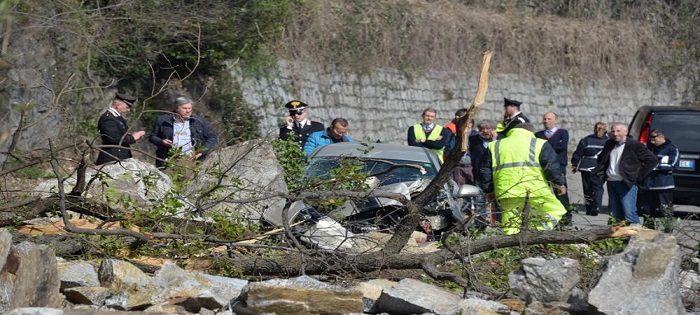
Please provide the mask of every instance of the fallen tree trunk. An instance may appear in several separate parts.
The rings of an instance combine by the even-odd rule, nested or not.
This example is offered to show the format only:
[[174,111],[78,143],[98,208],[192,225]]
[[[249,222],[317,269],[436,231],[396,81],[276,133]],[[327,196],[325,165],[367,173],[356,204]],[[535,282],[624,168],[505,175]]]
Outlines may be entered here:
[[[370,254],[342,253],[334,252],[324,255],[304,256],[299,253],[270,258],[248,257],[238,257],[231,259],[231,263],[241,270],[244,275],[298,275],[303,273],[310,274],[324,274],[344,271],[353,272],[367,272],[385,269],[422,269],[423,261],[429,261],[433,263],[443,263],[450,260],[455,259],[455,254],[447,249],[425,254],[397,254],[385,255],[381,252]],[[544,244],[567,244],[588,243],[613,237],[613,230],[610,226],[578,231],[567,231],[525,232],[514,235],[488,237],[465,244],[454,249],[466,255],[472,255],[496,249],[527,245]]]

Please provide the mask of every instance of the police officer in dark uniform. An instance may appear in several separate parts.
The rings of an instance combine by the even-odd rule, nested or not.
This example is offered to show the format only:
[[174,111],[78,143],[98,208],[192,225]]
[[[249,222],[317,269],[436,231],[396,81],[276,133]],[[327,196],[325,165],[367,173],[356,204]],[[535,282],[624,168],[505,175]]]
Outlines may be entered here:
[[285,119],[285,125],[280,128],[279,139],[284,140],[289,139],[291,134],[296,134],[296,140],[299,144],[302,150],[309,136],[309,135],[317,131],[322,131],[326,129],[323,123],[308,119],[308,104],[305,103],[298,100],[293,100],[284,105],[289,111],[289,115]]
[[137,131],[132,134],[127,133],[128,127],[126,121],[122,115],[129,112],[137,98],[126,94],[116,93],[111,106],[100,117],[98,123],[98,129],[102,140],[102,144],[109,147],[101,148],[98,158],[95,164],[98,165],[131,158],[132,154],[129,146],[138,140],[145,135],[145,131]]
[[[640,214],[646,216],[644,220],[644,226],[653,229],[655,228],[655,223],[653,218],[673,218],[673,191],[675,187],[673,172],[678,168],[680,155],[679,150],[670,140],[666,138],[662,130],[658,129],[654,129],[649,132],[649,140],[648,147],[651,151],[659,160],[658,165],[643,179],[638,192],[638,208]],[[673,227],[665,226],[668,231]]]
[[498,132],[499,136],[499,139],[505,137],[512,128],[520,124],[526,123],[530,123],[530,121],[524,114],[520,112],[520,107],[522,104],[522,102],[515,100],[504,98],[504,116],[506,116],[506,120],[504,123],[504,129]]

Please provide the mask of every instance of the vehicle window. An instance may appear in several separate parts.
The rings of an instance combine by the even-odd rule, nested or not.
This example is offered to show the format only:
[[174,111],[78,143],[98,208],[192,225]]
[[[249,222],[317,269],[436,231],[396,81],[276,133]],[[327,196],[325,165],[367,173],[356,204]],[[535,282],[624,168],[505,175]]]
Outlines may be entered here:
[[[399,160],[392,159],[390,160],[378,160],[368,159],[363,161],[363,172],[368,175],[375,175],[382,185],[387,185],[400,182],[412,181],[420,179],[432,180],[437,175],[437,170],[429,163],[421,164],[415,161]],[[311,160],[305,174],[306,178],[320,178],[329,177],[331,169],[338,166],[341,157],[318,157]],[[410,167],[397,167],[392,164],[404,165],[408,164],[415,165],[423,166],[424,172],[416,168]]]
[[652,121],[652,129],[661,129],[667,138],[671,140],[681,151],[689,151],[696,152],[700,151],[700,128],[698,128],[698,123],[700,120],[700,113],[688,112],[682,112],[670,113],[658,112]]
[[635,135],[639,135],[640,132],[645,122],[645,118],[649,115],[649,110],[644,107],[645,108],[640,108],[634,116],[632,120],[633,124],[629,126],[629,130],[630,134]]

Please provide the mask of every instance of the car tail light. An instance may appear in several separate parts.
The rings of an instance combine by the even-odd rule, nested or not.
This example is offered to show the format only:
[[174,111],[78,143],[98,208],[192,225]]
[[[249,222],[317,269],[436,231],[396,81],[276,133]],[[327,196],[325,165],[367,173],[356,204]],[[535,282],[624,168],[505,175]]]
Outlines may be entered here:
[[648,140],[648,136],[650,131],[650,127],[653,119],[653,114],[650,113],[646,118],[643,125],[639,135],[639,142],[644,143],[642,144],[647,144]]

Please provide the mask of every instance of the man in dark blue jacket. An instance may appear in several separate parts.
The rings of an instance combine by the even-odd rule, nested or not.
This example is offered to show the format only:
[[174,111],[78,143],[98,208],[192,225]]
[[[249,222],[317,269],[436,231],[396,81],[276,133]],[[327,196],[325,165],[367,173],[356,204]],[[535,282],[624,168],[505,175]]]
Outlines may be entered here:
[[592,179],[596,185],[602,185],[606,180],[609,199],[609,207],[615,219],[619,221],[625,220],[628,224],[639,225],[640,221],[637,211],[637,199],[638,183],[652,171],[658,165],[658,159],[641,143],[628,136],[628,129],[626,124],[620,123],[614,123],[611,127],[610,135],[611,139],[606,142],[604,147],[597,159],[597,164],[592,173]]
[[586,212],[587,215],[595,216],[599,214],[600,208],[602,205],[603,192],[604,190],[602,186],[594,185],[591,179],[591,173],[597,164],[597,157],[602,150],[606,142],[609,138],[607,134],[607,125],[602,122],[597,122],[594,126],[594,133],[587,136],[579,141],[577,147],[571,156],[572,172],[579,172],[581,176],[585,202]]
[[[543,115],[542,123],[545,129],[535,133],[535,137],[547,140],[554,150],[557,156],[557,161],[560,165],[561,174],[564,179],[564,185],[568,187],[566,180],[566,168],[568,160],[567,158],[569,137],[568,130],[557,127],[557,115],[553,112],[548,112]],[[560,223],[562,225],[571,225],[572,216],[568,194],[567,192],[562,195],[557,195],[558,199],[567,210],[566,214],[562,219]]]
[[667,217],[672,217],[673,212],[672,207],[674,183],[673,172],[679,165],[679,150],[670,140],[665,138],[663,131],[659,129],[654,129],[649,134],[651,152],[658,158],[659,163],[641,183],[638,198],[639,211],[641,215],[647,216],[644,221],[644,225],[650,228],[654,228],[654,218]]
[[509,130],[520,124],[526,123],[530,123],[530,120],[520,111],[520,107],[522,104],[522,102],[512,99],[504,98],[504,115],[503,130],[497,127],[496,130],[498,134],[498,139],[501,139],[506,136]]
[[299,100],[292,100],[285,104],[289,114],[285,119],[285,124],[279,128],[279,139],[283,140],[287,140],[294,136],[295,141],[299,143],[299,148],[303,150],[309,136],[313,133],[324,130],[325,128],[323,123],[309,119],[309,105]]
[[193,106],[192,102],[189,98],[181,96],[175,100],[175,108],[173,114],[166,114],[159,116],[149,136],[149,141],[153,144],[157,146],[156,155],[156,166],[160,169],[164,169],[166,159],[172,154],[171,149],[178,149],[177,153],[185,156],[192,161],[202,161],[217,143],[218,139],[208,121],[202,117],[193,115]]

